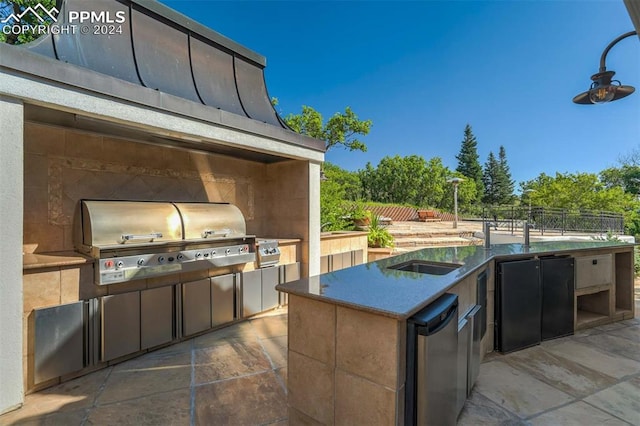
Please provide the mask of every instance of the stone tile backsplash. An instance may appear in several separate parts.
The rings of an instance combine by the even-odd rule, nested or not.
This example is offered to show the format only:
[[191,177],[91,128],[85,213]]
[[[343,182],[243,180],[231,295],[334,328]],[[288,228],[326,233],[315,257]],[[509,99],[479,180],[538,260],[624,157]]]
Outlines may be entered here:
[[77,201],[84,198],[94,199],[223,202],[233,203],[240,208],[247,222],[248,231],[260,232],[260,218],[256,217],[256,209],[263,205],[263,184],[267,168],[264,164],[212,154],[194,152],[168,147],[155,146],[39,124],[29,123],[25,126],[25,183],[24,244],[38,244],[36,252],[73,250],[72,230]]

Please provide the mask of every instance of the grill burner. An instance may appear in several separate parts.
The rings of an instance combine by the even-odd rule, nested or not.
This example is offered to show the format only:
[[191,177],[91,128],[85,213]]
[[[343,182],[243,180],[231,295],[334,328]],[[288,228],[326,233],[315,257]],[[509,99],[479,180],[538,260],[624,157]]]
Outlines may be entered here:
[[257,259],[257,263],[260,268],[264,267],[273,266],[279,263],[280,255],[280,251],[278,247],[278,240],[258,240]]
[[95,282],[99,286],[164,275],[216,267],[226,267],[255,261],[255,237],[245,235],[246,229],[244,218],[236,206],[220,203],[184,203],[82,200],[80,204],[80,220],[76,220],[76,248],[96,259]]

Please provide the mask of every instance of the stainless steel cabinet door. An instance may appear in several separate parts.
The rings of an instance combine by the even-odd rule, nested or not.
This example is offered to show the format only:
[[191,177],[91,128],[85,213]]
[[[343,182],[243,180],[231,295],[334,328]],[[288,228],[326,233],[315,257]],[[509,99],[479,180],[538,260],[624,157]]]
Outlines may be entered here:
[[242,288],[241,292],[242,296],[242,314],[244,318],[261,312],[262,308],[262,288],[261,284],[262,280],[262,275],[260,270],[255,270],[242,273]]
[[132,292],[115,295],[101,297],[102,329],[101,331],[102,341],[101,361],[108,361],[126,355],[140,351],[140,292]]
[[211,283],[212,327],[233,321],[235,318],[234,312],[235,284],[235,274],[230,274],[213,277],[211,279]]
[[182,284],[182,319],[183,335],[186,336],[211,328],[211,284],[209,278],[199,280]]
[[335,271],[343,269],[343,254],[341,253],[336,253],[338,254],[334,254],[330,255],[331,263],[331,271]]
[[327,273],[331,271],[330,264],[330,256],[328,255],[324,255],[326,256],[321,256],[320,261],[320,273],[322,274]]
[[34,383],[36,384],[82,369],[84,365],[84,301],[47,308],[34,310],[35,333],[34,340]]
[[353,263],[352,263],[354,266],[357,265],[364,263],[364,252],[361,248],[361,250],[356,250],[352,252],[353,256]]
[[173,295],[174,285],[141,291],[141,349],[149,348],[170,342],[173,338],[173,324],[174,300]]
[[262,275],[262,312],[277,307],[279,303],[278,293],[275,287],[279,282],[279,267],[270,267],[261,269]]

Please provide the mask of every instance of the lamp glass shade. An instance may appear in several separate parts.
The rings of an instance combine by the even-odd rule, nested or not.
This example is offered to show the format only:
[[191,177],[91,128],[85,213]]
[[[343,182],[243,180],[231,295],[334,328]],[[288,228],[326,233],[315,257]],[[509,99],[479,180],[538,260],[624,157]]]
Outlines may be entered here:
[[602,86],[596,87],[589,90],[589,98],[592,103],[596,104],[600,104],[609,102],[614,99],[618,86],[612,85],[604,85]]

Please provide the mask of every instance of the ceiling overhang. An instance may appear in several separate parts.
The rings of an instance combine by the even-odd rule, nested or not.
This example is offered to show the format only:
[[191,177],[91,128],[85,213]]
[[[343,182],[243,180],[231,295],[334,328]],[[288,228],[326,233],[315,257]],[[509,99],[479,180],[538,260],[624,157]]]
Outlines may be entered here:
[[[0,71],[77,88],[100,96],[104,95],[132,103],[188,117],[312,150],[325,152],[325,142],[292,132],[274,109],[267,91],[264,76],[266,58],[153,0],[63,0],[56,24],[60,27],[76,26],[76,30],[47,35],[30,44],[15,46],[0,44]],[[87,25],[89,32],[80,31],[83,26],[70,20],[70,11],[85,10],[90,3],[91,9],[119,19],[113,24],[119,31],[109,35],[101,33],[94,34],[92,25]]]

